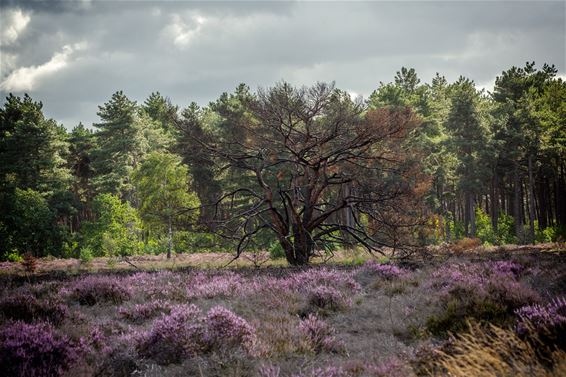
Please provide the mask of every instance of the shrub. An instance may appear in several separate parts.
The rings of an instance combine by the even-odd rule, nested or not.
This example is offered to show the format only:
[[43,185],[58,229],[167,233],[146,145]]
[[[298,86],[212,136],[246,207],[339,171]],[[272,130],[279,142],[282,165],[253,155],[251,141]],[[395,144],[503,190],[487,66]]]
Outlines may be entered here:
[[28,324],[21,322],[15,322],[0,330],[0,368],[6,376],[22,377],[37,376],[59,376],[73,365],[79,358],[80,349],[66,337],[58,335],[48,324]]
[[96,216],[96,221],[83,223],[82,232],[84,236],[83,245],[89,247],[100,256],[123,256],[136,254],[143,248],[143,244],[139,241],[141,232],[141,222],[135,209],[131,207],[129,203],[121,201],[118,196],[109,194],[100,194],[95,197],[93,204],[93,209]]
[[256,342],[256,336],[255,329],[244,319],[236,315],[228,309],[220,306],[216,306],[207,312],[206,320],[207,334],[211,346],[218,349],[238,347],[241,346],[247,353],[253,353]]
[[127,377],[135,375],[136,370],[140,369],[139,361],[135,356],[135,354],[130,353],[126,350],[118,349],[108,355],[108,356],[98,367],[94,376],[101,377]]
[[130,298],[130,290],[117,278],[109,276],[88,276],[75,282],[68,290],[70,293],[70,298],[77,301],[82,305],[87,305],[91,306],[103,302],[109,302],[115,304],[119,304]]
[[375,261],[371,260],[365,263],[362,267],[363,270],[376,274],[381,278],[387,280],[391,280],[398,279],[406,277],[409,273],[409,271],[399,267],[392,264],[381,264]]
[[23,259],[21,263],[27,273],[34,274],[37,269],[37,260],[30,252],[24,254]]
[[460,253],[474,249],[481,245],[481,240],[477,238],[464,238],[457,241],[457,242],[452,245],[452,250],[456,253]]
[[499,245],[512,244],[517,243],[517,239],[515,235],[515,222],[512,216],[505,213],[500,213],[498,218],[497,235],[497,242]]
[[566,228],[562,227],[555,226],[551,226],[543,229],[536,229],[536,234],[535,238],[537,243],[545,243],[558,242],[566,237]]
[[546,345],[555,344],[566,351],[566,299],[562,298],[558,298],[545,305],[528,305],[516,310],[518,320],[516,328],[519,335],[523,335],[534,336],[543,340]]
[[475,211],[476,217],[476,232],[477,236],[483,244],[489,244],[493,245],[498,243],[497,235],[494,230],[491,222],[491,218],[485,213],[481,207],[477,207]]
[[351,303],[346,296],[336,289],[332,287],[324,286],[318,286],[311,290],[309,294],[308,303],[310,307],[334,311],[345,309],[351,305]]
[[0,312],[3,317],[10,319],[23,321],[28,323],[38,320],[48,321],[56,325],[62,322],[68,313],[67,307],[61,304],[48,300],[41,301],[32,295],[27,293],[23,293],[10,296],[5,298],[0,301]]
[[170,314],[164,315],[155,321],[150,331],[142,337],[138,344],[137,349],[141,356],[150,358],[163,365],[180,362],[187,357],[208,352],[212,350],[233,350],[240,347],[250,355],[254,352],[256,341],[255,329],[246,321],[227,309],[218,306],[213,308],[203,317],[199,308],[194,305],[182,305],[173,307]]
[[136,304],[130,307],[126,308],[123,307],[118,310],[119,315],[123,318],[133,322],[139,323],[150,318],[156,317],[158,315],[163,312],[170,312],[171,308],[170,304],[164,301],[160,300],[156,300],[145,303],[140,304]]
[[336,339],[334,335],[334,329],[330,327],[327,323],[311,313],[308,317],[300,321],[299,326],[299,331],[304,337],[310,347],[314,352],[318,353],[323,351],[334,352],[338,351],[341,347],[341,345]]
[[454,264],[442,267],[432,274],[434,279],[429,287],[440,294],[439,301],[441,308],[441,312],[430,317],[427,321],[427,327],[433,334],[442,335],[463,330],[466,326],[466,321],[470,319],[491,322],[500,325],[511,322],[514,310],[524,305],[535,302],[540,299],[537,293],[528,287],[522,284],[516,279],[523,267],[511,262],[495,262],[474,265],[466,264]]
[[80,249],[79,258],[82,263],[88,263],[92,261],[94,255],[92,249],[89,247],[84,247]]
[[159,319],[155,320],[150,331],[142,337],[141,341],[138,343],[137,348],[141,356],[153,359],[158,363],[165,365],[173,363],[178,363],[188,356],[193,355],[206,350],[206,335],[204,325],[200,319],[201,312],[199,308],[194,305],[184,306],[175,306],[168,315],[162,315]]
[[273,242],[269,247],[268,251],[269,251],[270,258],[275,260],[285,258],[285,252],[283,248],[279,242]]
[[23,261],[23,257],[16,251],[13,251],[7,255],[6,260],[10,262],[13,262],[20,263]]

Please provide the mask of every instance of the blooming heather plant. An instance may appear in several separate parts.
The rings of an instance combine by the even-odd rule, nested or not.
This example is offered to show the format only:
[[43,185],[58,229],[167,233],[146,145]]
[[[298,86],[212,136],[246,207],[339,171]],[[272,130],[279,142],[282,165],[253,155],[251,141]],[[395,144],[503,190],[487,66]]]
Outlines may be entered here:
[[212,308],[205,317],[197,306],[192,305],[179,305],[172,308],[170,314],[162,316],[154,322],[151,330],[141,338],[138,344],[138,352],[144,357],[148,357],[163,365],[180,362],[184,358],[198,354],[202,354],[212,350],[222,350],[240,347],[249,354],[253,354],[256,343],[256,336],[255,329],[246,321],[229,310],[219,306]]
[[59,376],[73,365],[79,359],[80,348],[67,338],[57,334],[49,324],[27,324],[19,321],[9,324],[0,330],[0,369],[5,376],[21,377],[40,376]]
[[163,315],[154,322],[152,327],[146,335],[142,337],[137,347],[140,355],[154,360],[163,365],[180,362],[185,357],[201,352],[207,348],[206,334],[204,325],[200,319],[201,313],[199,308],[192,304],[190,305],[179,305],[172,308],[170,314]]
[[110,276],[88,276],[74,282],[71,287],[63,289],[63,293],[68,293],[69,297],[83,305],[87,305],[91,306],[103,302],[109,302],[115,304],[119,304],[129,299],[131,295],[129,287],[124,284],[119,278]]
[[483,264],[487,269],[491,269],[492,273],[503,275],[510,274],[517,278],[524,270],[524,268],[522,265],[512,261],[495,261],[495,262]]
[[343,309],[348,307],[351,305],[351,301],[346,296],[336,289],[332,287],[326,286],[317,286],[310,291],[308,299],[309,306],[322,309],[334,311]]
[[266,365],[264,365],[260,366],[259,371],[259,376],[262,377],[280,377],[280,367],[270,364]]
[[139,272],[124,279],[124,283],[131,288],[133,295],[144,297],[147,300],[158,300],[187,301],[187,277],[183,274],[176,273],[169,271],[160,271],[158,272]]
[[524,305],[539,301],[540,297],[534,290],[518,281],[516,275],[511,271],[520,271],[518,266],[511,264],[480,263],[482,264],[454,264],[443,266],[432,274],[433,278],[428,287],[437,291],[439,295],[437,298],[441,306],[442,312],[429,318],[427,323],[429,329],[435,334],[443,334],[449,331],[460,331],[466,328],[466,320],[473,319],[492,322],[501,325],[510,322],[514,310]]
[[414,375],[414,374],[410,367],[397,358],[393,357],[381,363],[377,364],[367,364],[364,369],[368,375],[376,377],[406,377]]
[[244,279],[238,274],[229,271],[216,275],[211,275],[200,272],[191,277],[187,283],[187,296],[190,298],[203,298],[224,297],[241,296],[252,291],[253,284],[249,284],[251,283],[250,279]]
[[375,274],[381,278],[387,280],[391,280],[405,278],[411,272],[407,270],[399,267],[392,264],[381,264],[373,260],[369,260],[360,268],[363,270]]
[[0,315],[5,318],[27,322],[32,322],[38,320],[48,321],[56,325],[62,322],[68,314],[68,308],[63,304],[54,302],[53,300],[47,299],[39,300],[34,296],[28,293],[19,293],[3,298],[0,302]]
[[211,346],[221,349],[227,347],[231,348],[241,346],[247,353],[253,354],[257,339],[255,329],[244,319],[236,315],[228,309],[220,306],[217,306],[209,310],[206,317],[207,336]]
[[530,332],[534,332],[534,334],[548,343],[553,343],[557,342],[561,348],[566,349],[566,298],[557,298],[544,305],[527,305],[515,311],[518,317],[516,329],[520,335],[524,335]]
[[291,377],[348,377],[351,375],[345,371],[342,367],[338,366],[329,366],[322,368],[315,368],[308,372],[304,372],[300,374],[295,374]]
[[148,319],[153,318],[164,312],[170,312],[171,308],[171,304],[166,301],[162,300],[155,300],[149,302],[122,307],[118,309],[118,314],[123,318],[136,323],[140,323]]
[[313,351],[317,353],[324,351],[331,352],[338,352],[342,345],[336,340],[334,333],[334,329],[325,322],[311,313],[308,317],[300,321],[299,326],[299,330]]

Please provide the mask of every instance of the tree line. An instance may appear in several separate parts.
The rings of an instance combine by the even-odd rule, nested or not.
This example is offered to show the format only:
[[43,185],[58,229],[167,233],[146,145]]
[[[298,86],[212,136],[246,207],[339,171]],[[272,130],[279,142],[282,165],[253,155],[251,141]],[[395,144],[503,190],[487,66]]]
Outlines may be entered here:
[[493,244],[548,242],[564,237],[566,224],[566,85],[553,66],[528,63],[522,68],[513,67],[498,75],[493,92],[480,91],[472,80],[462,77],[451,83],[438,73],[430,83],[422,83],[414,69],[401,68],[391,83],[381,83],[366,101],[355,99],[332,85],[322,83],[300,89],[284,82],[253,92],[243,84],[202,108],[193,103],[182,109],[156,91],[140,105],[118,90],[97,112],[100,121],[87,128],[81,123],[70,131],[43,114],[42,104],[27,96],[8,96],[0,111],[0,258],[14,260],[29,252],[36,256],[80,257],[109,256],[199,250],[279,250],[291,264],[305,264],[318,252],[338,247],[360,245],[374,252],[386,247],[400,250],[469,237]]

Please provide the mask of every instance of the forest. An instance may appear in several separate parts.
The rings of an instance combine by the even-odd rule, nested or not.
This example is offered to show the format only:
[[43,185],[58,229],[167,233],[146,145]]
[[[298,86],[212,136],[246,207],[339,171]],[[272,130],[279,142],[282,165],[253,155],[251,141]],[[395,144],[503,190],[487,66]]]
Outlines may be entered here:
[[328,82],[300,88],[284,82],[253,92],[244,83],[202,108],[193,102],[183,109],[158,92],[151,93],[143,103],[138,103],[119,90],[98,108],[99,122],[91,125],[63,125],[44,116],[41,103],[26,95],[20,97],[10,94],[0,110],[0,258],[16,262],[24,256],[91,259],[98,256],[117,257],[146,254],[224,251],[268,250],[273,257],[285,257],[291,265],[308,264],[311,257],[345,247],[363,247],[372,253],[395,252],[405,256],[420,247],[469,238],[491,245],[543,243],[564,240],[566,221],[566,176],[565,157],[566,85],[553,66],[527,62],[524,67],[512,67],[498,75],[493,92],[478,89],[472,79],[461,77],[453,83],[438,73],[430,83],[422,83],[414,69],[401,68],[390,83],[380,83],[368,99],[354,98]]
[[528,63],[523,67],[511,67],[498,76],[492,93],[479,88],[469,77],[450,82],[438,73],[430,83],[422,83],[414,69],[401,68],[390,83],[380,83],[366,101],[325,82],[299,88],[283,81],[254,92],[245,83],[202,108],[193,102],[184,109],[156,91],[140,104],[118,90],[97,110],[99,121],[91,125],[64,125],[45,116],[42,103],[29,96],[8,95],[0,110],[0,372],[7,377],[54,376],[414,377],[418,376],[549,377],[566,375],[566,148],[566,84],[553,66]]

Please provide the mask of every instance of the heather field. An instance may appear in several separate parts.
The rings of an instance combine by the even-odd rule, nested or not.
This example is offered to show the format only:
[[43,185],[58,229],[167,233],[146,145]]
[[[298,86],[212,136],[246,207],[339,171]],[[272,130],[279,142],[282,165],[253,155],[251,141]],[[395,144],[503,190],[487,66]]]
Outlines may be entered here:
[[527,247],[456,253],[433,253],[397,263],[368,258],[302,268],[281,267],[269,262],[258,268],[244,265],[228,268],[199,268],[181,265],[174,269],[140,271],[131,266],[110,271],[55,269],[27,273],[5,264],[0,297],[0,369],[8,376],[289,376],[411,376],[415,375],[494,376],[560,376],[566,372],[565,348],[566,310],[566,255],[554,244],[534,249]]

